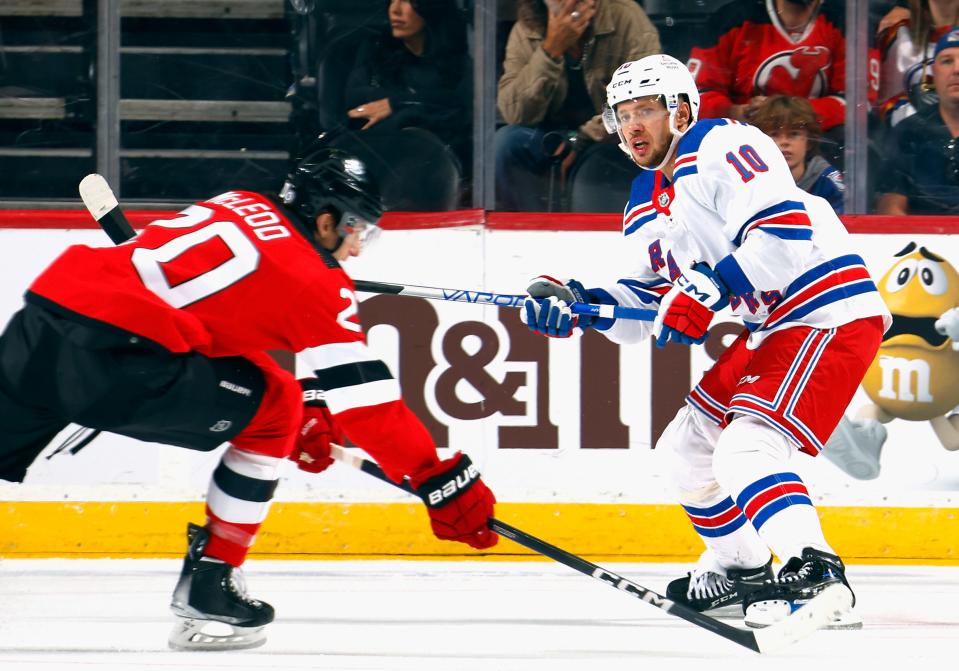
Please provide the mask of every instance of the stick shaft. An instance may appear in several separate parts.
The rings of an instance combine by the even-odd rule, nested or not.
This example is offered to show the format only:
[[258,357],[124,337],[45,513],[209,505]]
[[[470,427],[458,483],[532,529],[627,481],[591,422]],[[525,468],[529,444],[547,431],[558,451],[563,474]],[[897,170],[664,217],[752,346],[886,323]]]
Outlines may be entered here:
[[[372,293],[400,295],[455,302],[462,302],[501,307],[521,307],[527,296],[523,295],[503,294],[481,291],[388,283],[372,281],[356,280],[355,284],[358,291]],[[657,310],[585,303],[570,303],[572,313],[599,317],[631,319],[645,321],[654,321]]]
[[[569,552],[550,544],[519,529],[494,518],[489,518],[488,525],[491,530],[539,554],[543,555],[671,614],[719,635],[731,641],[756,652],[760,650],[753,632],[745,631],[676,603],[657,593]],[[408,482],[396,483],[387,476],[378,465],[347,451],[339,446],[333,445],[330,452],[335,459],[412,494],[417,495]]]
[[[358,291],[372,293],[402,295],[438,300],[517,308],[522,306],[527,296],[457,289],[441,288],[358,280],[354,282]],[[116,245],[135,237],[135,232],[123,212],[113,192],[104,178],[97,174],[89,174],[80,181],[79,190],[82,200],[89,211]],[[572,313],[597,317],[618,318],[653,321],[657,311],[617,306],[582,303],[572,303],[570,307]]]

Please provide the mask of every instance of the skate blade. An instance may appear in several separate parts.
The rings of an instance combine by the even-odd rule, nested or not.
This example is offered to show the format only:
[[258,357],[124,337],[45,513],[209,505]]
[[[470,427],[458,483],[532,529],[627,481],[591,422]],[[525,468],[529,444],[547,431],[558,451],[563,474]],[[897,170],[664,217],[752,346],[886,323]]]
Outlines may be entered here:
[[265,625],[254,627],[243,627],[215,621],[178,617],[176,622],[168,638],[168,646],[173,650],[200,651],[240,650],[258,647],[266,643]]
[[710,609],[702,612],[717,619],[726,620],[738,620],[742,619],[743,614],[741,601],[734,604],[723,605],[716,608]]
[[[784,620],[795,612],[801,609],[807,602],[796,602],[792,604],[786,600],[773,600],[757,601],[749,606],[742,622],[749,628],[760,629],[774,625]],[[834,613],[832,617],[824,622],[820,628],[832,630],[861,629],[863,625],[863,618],[852,610],[847,611]]]
[[834,584],[827,587],[804,605],[798,608],[784,619],[756,630],[754,636],[760,653],[774,652],[795,643],[819,629],[824,627],[841,615],[850,611],[852,607],[853,597],[851,590],[840,584]]

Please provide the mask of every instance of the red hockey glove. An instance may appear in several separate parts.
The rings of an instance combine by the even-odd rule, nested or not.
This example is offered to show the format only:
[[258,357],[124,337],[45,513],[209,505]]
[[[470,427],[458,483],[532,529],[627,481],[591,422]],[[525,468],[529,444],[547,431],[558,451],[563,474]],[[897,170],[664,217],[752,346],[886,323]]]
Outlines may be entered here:
[[458,452],[451,458],[443,461],[411,478],[411,484],[426,504],[433,532],[439,539],[463,542],[477,549],[490,548],[498,542],[498,536],[487,527],[487,521],[494,513],[495,497],[481,479],[478,471],[467,456]]
[[289,458],[295,462],[300,470],[312,473],[320,473],[333,463],[330,447],[331,443],[343,444],[343,432],[332,417],[323,397],[323,390],[319,388],[316,378],[298,380],[303,391],[304,409],[303,421],[293,451]]
[[658,347],[663,347],[670,340],[684,344],[700,344],[705,341],[708,328],[715,313],[729,304],[729,290],[717,274],[704,263],[698,263],[676,279],[673,287],[662,299],[658,313],[653,325],[653,334]]

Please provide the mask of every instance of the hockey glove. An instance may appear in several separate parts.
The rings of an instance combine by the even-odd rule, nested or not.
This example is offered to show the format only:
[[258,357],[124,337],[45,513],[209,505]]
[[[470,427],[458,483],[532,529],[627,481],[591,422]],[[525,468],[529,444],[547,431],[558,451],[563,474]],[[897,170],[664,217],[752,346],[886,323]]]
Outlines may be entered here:
[[945,312],[935,321],[934,328],[939,334],[944,335],[954,342],[959,341],[959,308],[951,308]]
[[439,539],[463,542],[477,549],[490,548],[498,542],[498,535],[488,528],[486,520],[493,515],[495,500],[494,495],[483,482],[478,471],[466,455],[458,452],[451,458],[443,461],[411,477],[411,484],[426,505],[434,535]]
[[589,303],[590,299],[588,293],[582,284],[574,279],[565,283],[543,274],[533,279],[527,289],[529,297],[525,301],[521,310],[521,318],[530,330],[552,337],[569,337],[576,326],[584,330],[591,326],[595,318],[587,315],[574,315],[568,305],[575,302]]
[[320,473],[333,463],[330,447],[331,443],[342,444],[344,436],[342,431],[333,418],[324,400],[323,391],[315,378],[298,380],[303,391],[304,411],[303,420],[293,451],[288,457],[295,462],[300,470],[312,473]]
[[663,347],[667,342],[671,341],[689,345],[700,344],[705,341],[710,323],[716,312],[724,308],[729,302],[729,290],[719,276],[704,263],[697,263],[676,279],[672,288],[662,299],[658,313],[653,325],[653,336],[658,347]]

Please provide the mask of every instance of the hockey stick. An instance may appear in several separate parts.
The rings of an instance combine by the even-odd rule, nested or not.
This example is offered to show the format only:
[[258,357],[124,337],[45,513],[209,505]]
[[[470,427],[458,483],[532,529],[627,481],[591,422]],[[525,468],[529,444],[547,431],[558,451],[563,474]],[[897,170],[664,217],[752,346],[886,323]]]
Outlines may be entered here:
[[[104,177],[95,173],[83,177],[78,186],[78,190],[85,207],[110,238],[113,243],[119,245],[134,237],[136,233],[123,212],[112,190]],[[95,439],[102,431],[81,427],[70,436],[46,458],[50,459],[66,449],[74,455]]]
[[[355,285],[358,291],[371,293],[400,295],[455,302],[463,302],[502,307],[521,307],[527,296],[523,295],[501,294],[491,292],[421,286],[356,280]],[[572,313],[604,318],[620,318],[647,321],[653,321],[657,314],[656,310],[602,304],[576,303],[569,304]]]
[[[356,280],[355,285],[358,291],[369,293],[401,295],[438,300],[520,308],[527,296],[521,295],[500,294],[491,292],[397,284],[372,281]],[[89,174],[80,182],[79,189],[81,197],[86,207],[116,245],[133,237],[135,232],[123,213],[115,196],[105,179],[97,174]],[[570,308],[573,313],[604,318],[619,318],[652,321],[656,316],[655,310],[583,303],[571,303]]]
[[135,232],[120,207],[116,197],[104,177],[98,174],[89,174],[81,180],[78,188],[82,201],[90,213],[115,244],[119,245],[135,236]]
[[[491,517],[488,521],[489,528],[496,533],[575,570],[609,585],[681,619],[756,652],[763,653],[775,651],[800,640],[828,623],[835,615],[851,606],[851,593],[841,585],[832,585],[782,621],[763,629],[743,630],[675,602],[647,588],[496,519]],[[331,457],[416,496],[416,492],[407,481],[398,484],[389,478],[378,465],[337,445],[331,445]]]

